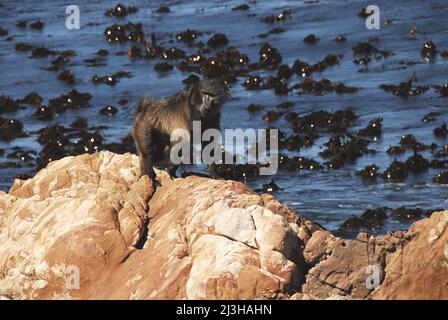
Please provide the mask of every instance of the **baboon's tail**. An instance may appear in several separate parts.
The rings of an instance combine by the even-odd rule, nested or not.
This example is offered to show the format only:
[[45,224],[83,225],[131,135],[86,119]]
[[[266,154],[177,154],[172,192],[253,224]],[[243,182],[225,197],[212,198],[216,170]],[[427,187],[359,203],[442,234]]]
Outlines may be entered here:
[[142,97],[138,102],[135,108],[134,118],[135,116],[136,118],[139,114],[140,116],[152,102],[151,101],[148,97]]

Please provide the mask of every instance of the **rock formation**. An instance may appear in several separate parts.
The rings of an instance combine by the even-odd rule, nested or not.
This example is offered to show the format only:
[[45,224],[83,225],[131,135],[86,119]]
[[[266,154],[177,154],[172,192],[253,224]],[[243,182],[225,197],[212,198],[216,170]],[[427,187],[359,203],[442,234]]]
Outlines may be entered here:
[[162,171],[157,172],[161,185],[156,192],[146,175],[139,179],[138,157],[130,154],[118,155],[107,151],[91,155],[87,154],[52,162],[32,179],[15,181],[9,193],[0,192],[0,299],[372,299],[448,299],[448,211],[434,213],[430,218],[419,221],[406,232],[396,232],[377,237],[370,237],[361,233],[354,241],[338,238],[317,224],[304,219],[269,195],[258,195],[239,182],[209,179],[195,176],[172,180]]

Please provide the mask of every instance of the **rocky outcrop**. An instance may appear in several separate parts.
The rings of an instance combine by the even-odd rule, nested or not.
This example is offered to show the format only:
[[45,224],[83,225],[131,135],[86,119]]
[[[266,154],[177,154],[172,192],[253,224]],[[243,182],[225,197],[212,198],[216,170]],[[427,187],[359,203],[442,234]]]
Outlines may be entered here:
[[448,244],[448,212],[439,212],[417,223],[408,232],[397,232],[374,238],[361,233],[354,241],[336,237],[320,226],[304,219],[269,195],[258,195],[242,184],[234,181],[214,180],[195,176],[172,180],[162,171],[156,172],[161,183],[156,192],[147,176],[139,177],[138,158],[132,154],[119,155],[108,152],[66,158],[51,163],[33,178],[25,181],[16,180],[9,193],[0,193],[0,298],[7,299],[314,299],[370,299],[432,298],[447,299]]
[[[15,182],[9,193],[0,195],[0,293],[3,298],[42,298],[179,299],[229,298],[236,299],[273,298],[284,297],[298,288],[304,277],[304,264],[302,260],[302,241],[295,231],[302,227],[302,235],[308,232],[304,221],[273,199],[264,200],[242,184],[230,181],[218,181],[193,176],[172,181],[162,172],[157,172],[162,184],[156,192],[146,176],[139,178],[138,158],[130,154],[120,155],[104,152],[91,155],[65,158],[52,163],[30,180]],[[76,272],[79,271],[79,290],[76,285]]]
[[[309,296],[317,299],[328,298],[332,296],[347,296],[358,299],[363,299],[368,297],[375,285],[372,272],[376,271],[378,285],[381,282],[387,254],[393,252],[400,242],[399,238],[392,235],[381,238],[368,238],[366,234],[359,234],[355,240],[346,240],[335,237],[327,231],[321,232],[316,232],[310,240],[305,249],[305,254],[312,267],[308,272],[306,281],[302,288],[302,292]],[[371,283],[366,283],[370,275]]]
[[396,252],[390,257],[385,268],[386,277],[381,286],[371,295],[376,299],[448,299],[448,211],[433,213],[430,218],[416,222],[404,236],[412,239],[405,245],[401,245],[396,248]]
[[430,218],[421,220],[416,223],[406,232],[399,231],[376,237],[369,237],[361,232],[355,240],[346,240],[335,237],[327,231],[316,231],[305,247],[304,252],[305,259],[312,265],[307,274],[306,280],[302,287],[302,295],[308,299],[325,299],[337,296],[343,296],[358,299],[448,299],[448,225],[448,211],[433,213]]
[[[136,181],[137,171],[134,158],[128,156],[124,157],[108,153],[102,153],[91,156],[86,154],[75,158],[70,157],[51,163],[47,168],[40,171],[33,179],[25,181],[16,180],[9,193],[0,196],[0,295],[7,298],[49,298],[94,297],[96,291],[93,284],[101,279],[108,269],[120,264],[135,248],[143,234],[147,220],[148,201],[154,190],[146,177]],[[67,272],[72,266],[80,271],[80,290],[71,290],[65,284]]]

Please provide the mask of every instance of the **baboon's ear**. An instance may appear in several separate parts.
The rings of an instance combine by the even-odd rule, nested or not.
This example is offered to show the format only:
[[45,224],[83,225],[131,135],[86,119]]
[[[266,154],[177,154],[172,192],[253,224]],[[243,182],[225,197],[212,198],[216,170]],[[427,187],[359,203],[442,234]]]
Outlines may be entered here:
[[189,91],[192,87],[200,81],[200,78],[197,76],[193,74],[183,81],[185,87],[185,91]]

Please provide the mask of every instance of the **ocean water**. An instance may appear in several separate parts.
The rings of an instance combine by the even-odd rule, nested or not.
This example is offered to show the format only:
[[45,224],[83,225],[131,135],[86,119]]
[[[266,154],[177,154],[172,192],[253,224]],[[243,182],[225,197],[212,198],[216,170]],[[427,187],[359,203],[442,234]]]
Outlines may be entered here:
[[[141,22],[146,35],[155,32],[159,45],[179,48],[191,55],[198,50],[175,40],[175,34],[190,28],[204,32],[198,40],[206,42],[214,33],[224,33],[232,45],[248,56],[251,62],[257,62],[259,49],[267,41],[281,52],[284,63],[290,66],[298,59],[313,64],[330,54],[342,55],[340,63],[310,76],[317,80],[324,78],[360,88],[355,94],[326,93],[322,95],[290,93],[286,96],[276,95],[273,90],[248,90],[242,85],[246,77],[240,77],[231,87],[232,96],[222,109],[222,128],[265,128],[269,125],[291,134],[291,125],[283,118],[268,124],[261,119],[267,111],[276,111],[276,105],[286,101],[295,103],[291,110],[301,115],[320,110],[336,111],[349,108],[359,116],[352,131],[364,128],[373,118],[383,117],[383,134],[368,146],[377,154],[365,155],[342,169],[292,172],[280,172],[273,177],[262,177],[244,180],[251,188],[258,189],[272,178],[281,189],[273,195],[302,215],[334,231],[349,217],[361,215],[366,209],[380,206],[430,209],[448,207],[448,186],[435,184],[432,179],[441,169],[430,169],[420,174],[410,174],[405,181],[398,183],[385,182],[380,177],[376,183],[365,183],[354,172],[374,162],[383,172],[395,158],[385,153],[389,146],[398,144],[403,134],[412,134],[423,144],[437,143],[439,149],[447,143],[446,139],[434,137],[433,129],[448,121],[448,98],[441,97],[433,87],[423,94],[406,98],[398,97],[379,89],[380,84],[397,84],[407,80],[415,73],[419,85],[435,86],[447,83],[448,60],[439,55],[432,61],[423,60],[420,50],[425,41],[434,41],[439,52],[448,49],[448,2],[444,0],[374,1],[381,11],[381,30],[368,30],[358,12],[371,2],[354,0],[306,1],[248,1],[249,10],[237,11],[231,9],[245,1],[121,1],[125,6],[137,6],[139,11],[121,19],[104,15],[105,10],[115,6],[116,2],[77,0],[81,16],[81,29],[69,31],[65,27],[65,1],[20,1],[2,0],[0,8],[0,26],[8,31],[8,35],[0,38],[0,94],[20,100],[33,90],[42,96],[44,106],[51,100],[74,89],[92,94],[91,107],[79,110],[70,110],[49,121],[41,121],[34,118],[35,107],[25,105],[15,113],[1,113],[0,117],[20,119],[28,136],[0,143],[0,149],[5,149],[0,164],[13,161],[6,156],[19,148],[37,153],[43,148],[37,141],[38,130],[53,124],[68,126],[79,116],[87,117],[90,131],[99,128],[107,143],[116,142],[128,134],[131,128],[134,105],[141,96],[146,95],[157,98],[171,95],[182,88],[182,81],[190,74],[176,69],[165,73],[155,72],[154,66],[160,59],[134,59],[125,55],[131,43],[109,43],[102,32],[113,23]],[[45,70],[57,56],[36,59],[28,52],[18,52],[14,48],[20,41],[55,50],[75,50],[76,54],[65,69],[73,70],[77,83],[70,85],[57,79],[57,72]],[[353,63],[352,46],[377,38],[373,43],[379,49],[392,51],[394,55],[369,63],[366,67]],[[34,160],[29,166],[0,168],[0,188],[7,192],[17,174],[35,174]],[[326,162],[319,155],[331,135],[323,134],[311,147],[287,154],[312,158],[322,163]],[[119,71],[131,72],[133,77],[120,79],[115,86],[92,84],[93,75],[109,75]],[[407,228],[412,221],[402,222],[389,218],[375,233]],[[102,59],[104,67],[88,67],[83,60],[95,58],[98,49],[107,49],[110,54]],[[16,27],[18,20],[40,20],[46,24],[42,30]],[[289,9],[291,13],[285,20],[271,24],[259,21],[263,17],[277,14]],[[107,105],[116,106],[118,114],[108,117],[98,112]],[[316,45],[308,45],[301,40],[311,33],[321,39]],[[251,103],[263,105],[263,111],[251,114],[245,109]],[[426,123],[420,120],[431,111],[439,114],[434,122]],[[264,38],[257,37],[274,28],[285,28],[283,33],[273,33]],[[258,70],[250,73],[265,77],[277,71]],[[338,43],[333,40],[338,34],[347,37],[346,43]],[[402,162],[412,155],[411,150],[396,157]],[[170,7],[171,13],[156,13],[161,5]],[[428,159],[435,158],[429,151],[420,153]],[[302,82],[295,74],[289,84]],[[418,29],[415,35],[408,33],[413,25]],[[129,101],[123,105],[117,104],[122,98]],[[171,62],[177,66],[180,60]],[[196,170],[205,170],[200,165]]]

